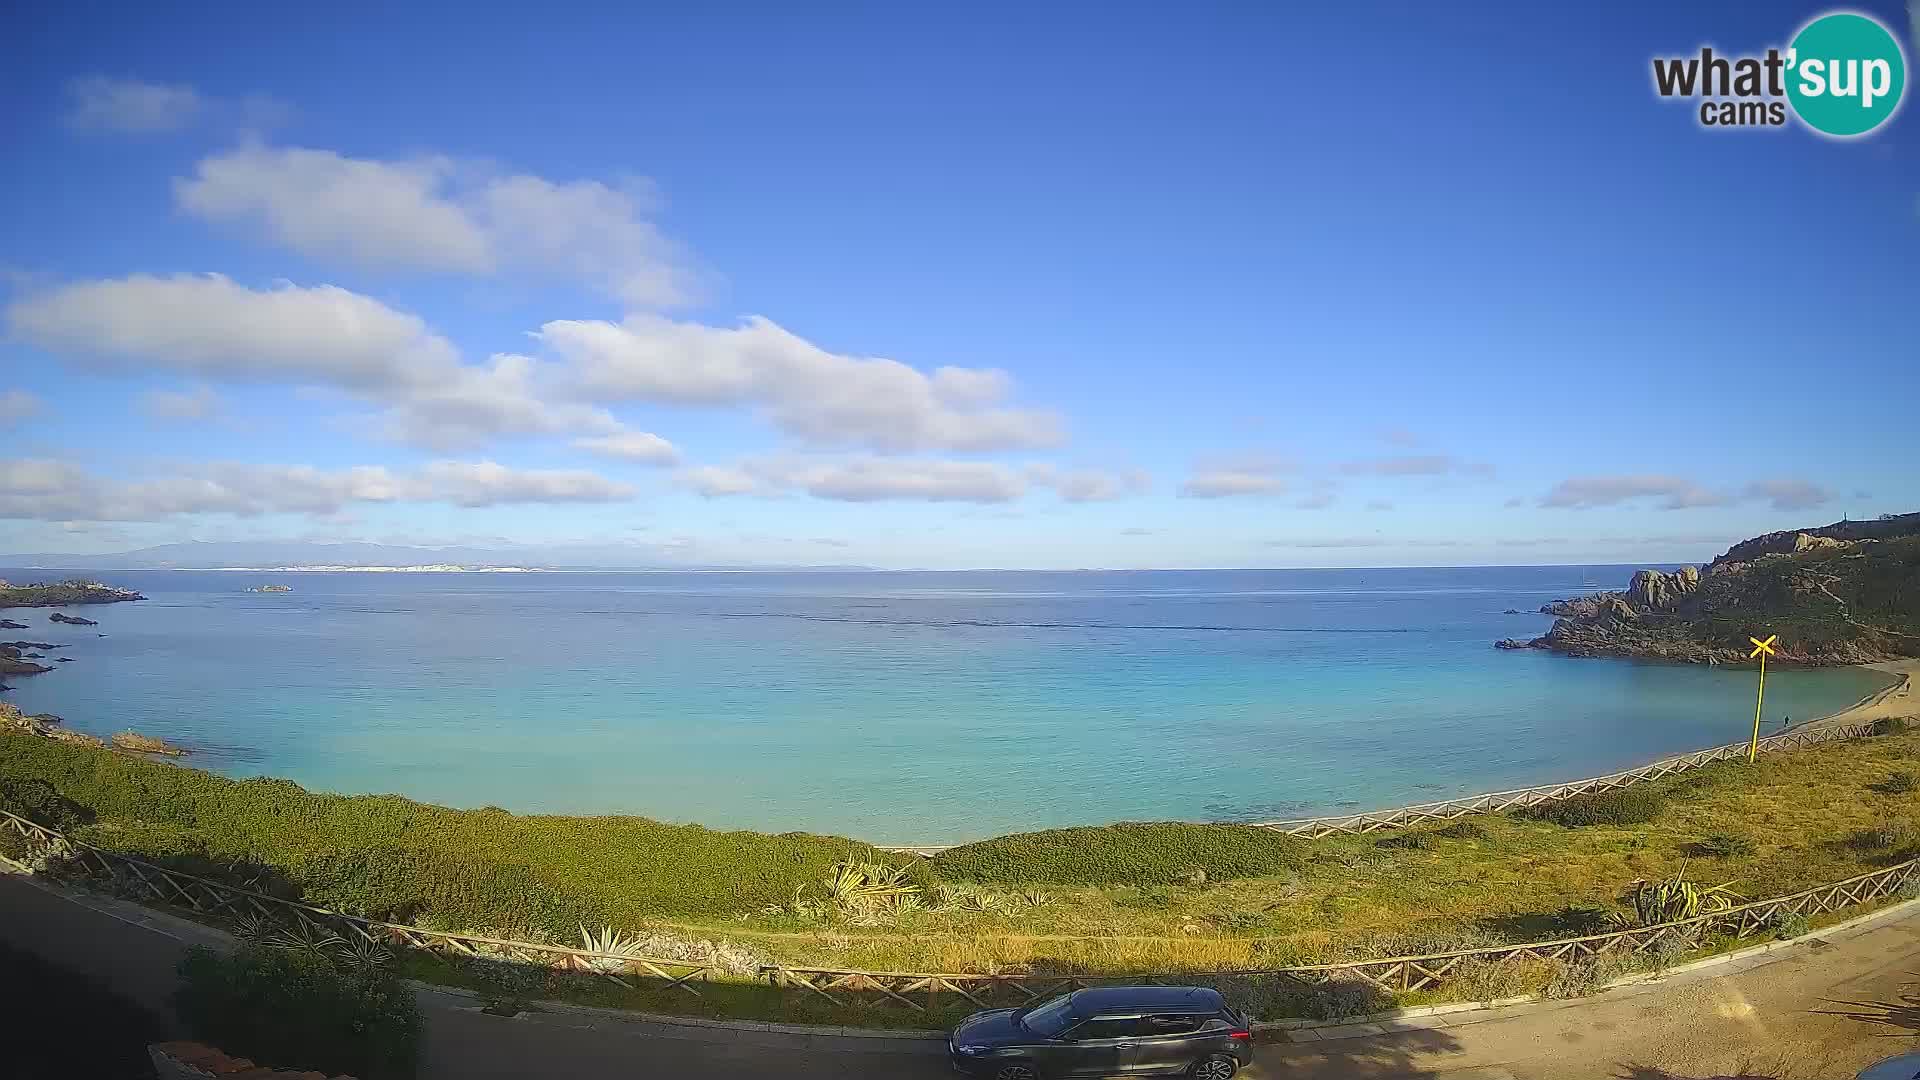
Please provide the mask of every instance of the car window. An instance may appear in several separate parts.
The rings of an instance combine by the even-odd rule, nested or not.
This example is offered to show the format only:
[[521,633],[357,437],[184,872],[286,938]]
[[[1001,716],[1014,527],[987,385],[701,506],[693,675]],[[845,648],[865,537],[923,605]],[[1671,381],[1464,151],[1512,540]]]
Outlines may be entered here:
[[1127,1018],[1099,1018],[1089,1020],[1073,1028],[1069,1036],[1073,1041],[1082,1041],[1133,1037],[1141,1032],[1141,1018]]
[[1194,1014],[1162,1014],[1145,1017],[1143,1021],[1144,1035],[1170,1035],[1190,1033],[1196,1031],[1204,1018]]
[[1071,995],[1065,995],[1037,1007],[1021,1017],[1021,1023],[1029,1030],[1044,1037],[1052,1038],[1061,1035],[1073,1022],[1071,1011]]

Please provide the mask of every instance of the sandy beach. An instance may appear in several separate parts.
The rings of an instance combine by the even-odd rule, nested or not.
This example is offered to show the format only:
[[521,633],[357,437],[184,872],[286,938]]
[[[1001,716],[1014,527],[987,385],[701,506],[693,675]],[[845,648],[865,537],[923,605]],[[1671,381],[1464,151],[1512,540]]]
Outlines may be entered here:
[[1920,674],[1920,657],[1860,665],[1863,669],[1888,673],[1897,680],[1887,687],[1838,712],[1795,726],[1791,730],[1803,730],[1823,725],[1869,723],[1876,720],[1892,717],[1920,716],[1920,699],[1914,695],[1914,677]]

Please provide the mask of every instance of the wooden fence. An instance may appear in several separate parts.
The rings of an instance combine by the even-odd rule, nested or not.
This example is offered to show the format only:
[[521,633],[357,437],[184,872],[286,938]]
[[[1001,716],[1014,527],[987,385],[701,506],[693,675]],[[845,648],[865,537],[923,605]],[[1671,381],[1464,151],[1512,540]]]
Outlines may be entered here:
[[[1749,743],[1744,741],[1666,758],[1640,767],[1588,779],[1487,793],[1358,814],[1248,823],[1253,827],[1314,839],[1331,835],[1392,830],[1429,822],[1442,822],[1466,816],[1523,808],[1587,793],[1607,791],[1696,769],[1713,762],[1741,758],[1748,753]],[[1832,725],[1760,738],[1757,751],[1767,753],[1872,735],[1872,725]]]
[[1608,956],[1630,957],[1669,946],[1682,951],[1697,948],[1708,936],[1721,935],[1743,938],[1771,928],[1780,915],[1814,916],[1897,894],[1910,883],[1920,882],[1920,859],[1914,859],[1840,881],[1675,922],[1566,939],[1351,962],[1266,969],[1129,975],[1106,977],[1072,975],[880,973],[835,969],[770,966],[764,971],[775,984],[805,989],[837,1004],[896,1005],[924,1012],[940,1009],[940,994],[952,994],[980,1008],[1032,1003],[1057,993],[1093,986],[1117,984],[1270,983],[1285,989],[1309,990],[1358,981],[1386,993],[1438,989],[1466,968],[1531,960],[1577,964]]
[[[1837,882],[1660,925],[1550,941],[1340,963],[1245,971],[1151,973],[1104,976],[1022,973],[986,974],[874,972],[768,964],[758,974],[775,987],[817,996],[838,1005],[893,1006],[928,1013],[965,1002],[977,1008],[1034,1002],[1057,993],[1095,985],[1154,983],[1268,983],[1305,990],[1359,982],[1384,992],[1438,989],[1465,968],[1530,960],[1578,963],[1609,955],[1632,956],[1669,945],[1692,949],[1710,935],[1750,936],[1784,914],[1813,916],[1893,895],[1920,880],[1920,859],[1913,859]],[[77,842],[26,818],[0,811],[0,826],[64,856],[67,869],[117,894],[233,924],[263,921],[311,937],[322,935],[462,959],[482,959],[599,976],[625,986],[701,996],[698,986],[724,974],[709,963],[588,950],[435,931],[352,916],[177,871]],[[0,857],[15,869],[29,869],[28,863]]]

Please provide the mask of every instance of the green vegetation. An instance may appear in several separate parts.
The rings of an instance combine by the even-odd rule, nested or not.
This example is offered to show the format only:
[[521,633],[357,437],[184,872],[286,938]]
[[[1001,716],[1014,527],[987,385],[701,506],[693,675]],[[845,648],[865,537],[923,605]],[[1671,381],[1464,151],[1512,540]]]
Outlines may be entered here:
[[175,1009],[196,1040],[277,1068],[325,1071],[328,1075],[347,1074],[367,1080],[400,1080],[413,1076],[420,1023],[412,992],[397,977],[380,971],[343,972],[323,956],[301,951],[243,948],[228,956],[196,947],[181,962],[182,986],[175,996]]
[[1903,527],[1909,535],[1893,535],[1854,547],[1822,547],[1789,556],[1760,557],[1746,564],[1741,572],[1708,574],[1685,609],[1697,638],[1714,646],[1745,651],[1754,626],[1778,634],[1791,655],[1844,656],[1849,647],[1884,655],[1912,655],[1920,651],[1920,536],[1910,534],[1920,526],[1920,515],[1908,515]]
[[1157,823],[1062,829],[1008,836],[949,849],[932,860],[940,877],[996,884],[1031,883],[1074,885],[1127,885],[1183,882],[1196,878],[1207,881],[1264,876],[1298,869],[1304,861],[1302,841],[1272,831],[1229,825]]
[[1912,771],[1902,770],[1889,774],[1886,779],[1874,786],[1873,790],[1881,794],[1896,795],[1911,793],[1920,788],[1920,781]]
[[[1693,892],[1703,905],[1726,893],[1760,899],[1859,874],[1914,854],[1920,803],[1867,794],[1866,781],[1916,769],[1920,730],[1735,761],[1562,804],[1390,833],[1303,840],[1245,826],[1164,824],[1057,830],[968,844],[931,859],[892,855],[840,838],[719,832],[629,818],[520,817],[497,809],[458,811],[393,798],[316,795],[282,780],[235,781],[107,750],[21,735],[0,735],[0,800],[37,819],[58,813],[79,840],[341,910],[441,929],[573,945],[611,942],[610,951],[709,963],[731,980],[703,987],[704,998],[618,986],[586,974],[402,955],[402,971],[466,986],[507,1005],[557,995],[602,1004],[827,1022],[898,1023],[898,1015],[800,1000],[753,978],[760,962],[886,971],[1083,973],[1216,972],[1411,954],[1586,934],[1639,917],[1645,885],[1704,880]],[[1548,967],[1465,972],[1460,993],[1497,986],[1573,989],[1609,973]],[[1256,994],[1266,1015],[1337,1015],[1361,995],[1336,986],[1308,994],[1267,985]]]
[[106,603],[143,599],[138,593],[78,579],[63,582],[14,585],[0,581],[0,609],[23,607],[57,607]]
[[1643,784],[1611,791],[1582,794],[1563,800],[1541,804],[1525,812],[1527,816],[1571,828],[1595,825],[1625,825],[1646,823],[1655,819],[1666,806],[1666,791],[1653,785]]
[[1693,845],[1692,853],[1698,856],[1710,858],[1727,858],[1751,856],[1757,850],[1753,840],[1743,834],[1720,831],[1708,835]]
[[311,793],[284,779],[230,780],[203,772],[40,738],[7,734],[0,758],[0,791],[41,791],[42,784],[98,820],[74,833],[79,839],[205,876],[252,882],[344,912],[406,922],[423,916],[442,928],[536,931],[571,939],[581,924],[629,927],[664,918],[724,917],[793,899],[795,891],[819,881],[844,856],[878,859],[880,853],[846,840],[807,835],[724,832],[629,817],[516,816],[499,810],[460,811],[390,796],[343,796]]

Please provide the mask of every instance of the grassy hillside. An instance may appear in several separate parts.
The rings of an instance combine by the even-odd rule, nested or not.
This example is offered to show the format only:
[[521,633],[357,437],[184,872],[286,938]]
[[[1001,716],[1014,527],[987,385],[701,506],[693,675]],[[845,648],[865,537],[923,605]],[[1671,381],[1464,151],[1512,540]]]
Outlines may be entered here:
[[625,817],[523,817],[496,810],[459,811],[395,798],[318,795],[281,780],[235,781],[104,750],[18,735],[0,735],[0,785],[9,806],[41,819],[64,813],[85,841],[213,876],[243,881],[264,873],[268,887],[340,910],[452,929],[576,941],[578,923],[697,936],[788,963],[890,970],[974,971],[1019,968],[1097,973],[1266,966],[1534,939],[1590,930],[1633,880],[1687,871],[1755,899],[1849,876],[1920,851],[1920,781],[1914,780],[1920,732],[1905,732],[1697,771],[1549,814],[1474,817],[1442,828],[1304,841],[1234,826],[1126,825],[1009,836],[955,849],[929,861],[894,857],[915,889],[915,904],[864,912],[836,906],[825,883],[836,860],[885,861],[887,856],[840,838],[713,831]]
[[1789,648],[1817,652],[1832,651],[1847,643],[1889,655],[1920,655],[1920,536],[1907,536],[1849,548],[1827,548],[1757,559],[1736,572],[1709,574],[1683,611],[1698,637],[1714,646],[1745,649],[1748,636],[1778,633]]

